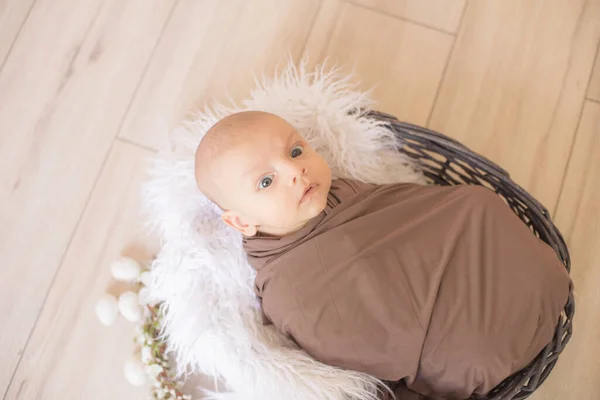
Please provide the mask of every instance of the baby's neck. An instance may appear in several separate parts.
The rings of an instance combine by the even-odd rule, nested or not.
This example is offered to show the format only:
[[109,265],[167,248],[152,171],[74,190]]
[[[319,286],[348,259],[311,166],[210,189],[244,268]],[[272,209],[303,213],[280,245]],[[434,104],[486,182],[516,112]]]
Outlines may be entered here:
[[265,236],[278,237],[283,237],[294,233],[298,231],[304,227],[310,221],[306,221],[301,224],[291,227],[278,227],[260,226],[258,229],[258,234]]

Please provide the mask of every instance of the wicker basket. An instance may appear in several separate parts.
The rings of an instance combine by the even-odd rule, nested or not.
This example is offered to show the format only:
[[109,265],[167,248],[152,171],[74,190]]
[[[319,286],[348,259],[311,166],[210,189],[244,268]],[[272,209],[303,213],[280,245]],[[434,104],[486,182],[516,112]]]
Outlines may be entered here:
[[[547,210],[536,200],[512,180],[507,172],[487,159],[475,153],[460,143],[439,133],[417,126],[399,121],[393,116],[378,112],[369,112],[367,116],[388,122],[390,128],[404,146],[399,150],[418,162],[427,178],[437,185],[456,185],[460,184],[483,185],[495,191],[536,235],[552,247],[568,271],[570,271],[570,257],[562,235],[553,223]],[[572,321],[574,313],[574,299],[571,291],[555,331],[553,339],[532,362],[529,366],[508,378],[499,385],[486,396],[476,400],[518,400],[528,398],[544,382],[556,363],[559,355],[569,341],[572,334]]]

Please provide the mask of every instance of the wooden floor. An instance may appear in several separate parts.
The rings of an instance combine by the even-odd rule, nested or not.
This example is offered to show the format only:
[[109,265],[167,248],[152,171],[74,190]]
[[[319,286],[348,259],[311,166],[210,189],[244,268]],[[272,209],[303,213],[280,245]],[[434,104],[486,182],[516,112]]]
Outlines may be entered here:
[[146,257],[156,247],[141,233],[138,194],[150,159],[165,143],[165,133],[190,111],[213,99],[244,98],[253,84],[253,74],[270,73],[290,56],[297,61],[307,52],[313,65],[327,58],[360,74],[364,88],[373,88],[381,110],[449,134],[508,169],[513,177],[551,210],[572,251],[578,304],[574,338],[545,386],[535,395],[536,400],[600,399],[600,207],[600,0],[52,0],[0,0],[0,318],[0,394],[5,399],[144,399],[147,391],[127,385],[120,366],[131,351],[132,325],[122,321],[112,328],[101,327],[92,312],[96,299],[110,284],[107,265],[122,252]]

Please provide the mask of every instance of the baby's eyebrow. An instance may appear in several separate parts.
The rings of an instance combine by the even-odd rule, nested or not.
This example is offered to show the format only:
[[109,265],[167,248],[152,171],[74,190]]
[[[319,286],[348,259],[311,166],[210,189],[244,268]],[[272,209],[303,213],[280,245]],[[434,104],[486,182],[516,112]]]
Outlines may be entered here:
[[251,176],[255,175],[258,170],[263,167],[256,165],[246,170],[243,175],[244,177]]
[[[264,168],[260,165],[256,164],[251,167],[244,172],[243,175],[244,178],[248,177],[252,177],[254,180],[256,174],[258,170]],[[289,133],[286,140],[286,144],[291,142],[295,135],[297,135],[302,136],[297,132],[298,131],[294,129],[289,132]]]
[[297,132],[296,130],[292,130],[288,136],[287,141],[289,143],[293,137],[294,137]]

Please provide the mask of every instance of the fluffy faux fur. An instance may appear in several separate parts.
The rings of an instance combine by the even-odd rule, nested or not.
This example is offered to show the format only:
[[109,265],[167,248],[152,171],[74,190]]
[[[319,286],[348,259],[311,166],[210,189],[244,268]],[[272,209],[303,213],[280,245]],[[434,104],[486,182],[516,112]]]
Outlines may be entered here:
[[208,397],[218,399],[271,400],[364,400],[377,398],[381,382],[371,376],[325,365],[314,360],[271,326],[261,324],[258,302],[253,291],[255,273],[245,259],[240,235],[220,222],[220,211],[197,190],[194,179],[194,151],[205,132],[220,119],[234,112],[246,110],[261,110],[279,115],[294,125],[328,162],[335,176],[348,177],[375,183],[423,181],[422,175],[397,150],[398,143],[384,124],[365,117],[359,112],[373,107],[368,94],[356,91],[349,77],[321,69],[308,74],[303,67],[296,68],[291,64],[273,80],[258,83],[250,98],[238,107],[215,106],[196,116],[175,132],[172,138],[173,149],[157,157],[151,172],[151,179],[144,188],[144,202],[152,224],[162,238],[162,250],[153,264],[150,295],[154,300],[163,302],[165,317],[164,331],[182,373],[204,373],[218,378],[226,383],[229,392],[211,392]]

